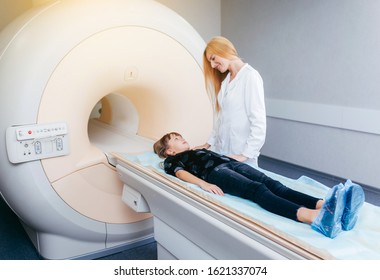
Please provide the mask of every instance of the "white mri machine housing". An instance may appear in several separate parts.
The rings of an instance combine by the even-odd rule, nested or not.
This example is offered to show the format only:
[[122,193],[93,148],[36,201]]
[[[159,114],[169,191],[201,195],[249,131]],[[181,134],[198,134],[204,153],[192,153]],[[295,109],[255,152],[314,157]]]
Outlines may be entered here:
[[153,219],[151,213],[136,213],[121,200],[123,185],[110,152],[137,152],[151,150],[152,140],[169,131],[176,130],[181,132],[193,143],[203,143],[210,131],[212,120],[212,108],[205,92],[201,64],[204,42],[193,28],[177,14],[155,1],[129,0],[64,0],[51,2],[28,12],[7,26],[0,35],[0,102],[2,109],[0,121],[1,140],[0,151],[0,192],[3,198],[18,216],[41,256],[48,259],[87,258],[128,247],[151,242],[153,234]]

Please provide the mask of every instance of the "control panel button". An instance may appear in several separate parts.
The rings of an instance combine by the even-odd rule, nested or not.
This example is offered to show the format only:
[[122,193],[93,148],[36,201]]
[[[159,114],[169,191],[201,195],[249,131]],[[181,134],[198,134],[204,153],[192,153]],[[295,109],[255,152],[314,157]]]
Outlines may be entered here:
[[38,124],[15,126],[9,127],[6,131],[6,144],[9,161],[13,163],[18,163],[25,162],[47,158],[63,156],[69,154],[69,141],[67,124],[63,122],[58,123]]

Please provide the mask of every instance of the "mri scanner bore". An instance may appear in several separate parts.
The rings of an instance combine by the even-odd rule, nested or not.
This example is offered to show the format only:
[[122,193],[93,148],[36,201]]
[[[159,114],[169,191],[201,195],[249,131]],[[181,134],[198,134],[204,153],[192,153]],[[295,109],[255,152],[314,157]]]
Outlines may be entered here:
[[[45,5],[29,11],[7,26],[0,35],[0,101],[3,107],[0,129],[7,142],[1,142],[0,153],[0,191],[3,198],[19,218],[41,256],[48,259],[89,258],[153,241],[153,221],[151,213],[135,212],[122,201],[123,182],[116,170],[111,152],[125,152],[134,153],[150,150],[152,141],[167,130],[186,127],[189,134],[195,135],[192,141],[199,142],[207,136],[212,120],[212,109],[204,89],[201,61],[204,42],[196,31],[177,14],[155,1],[127,0],[64,0],[50,2]],[[197,112],[190,114],[180,114],[192,110]],[[191,122],[187,115],[193,115]]]

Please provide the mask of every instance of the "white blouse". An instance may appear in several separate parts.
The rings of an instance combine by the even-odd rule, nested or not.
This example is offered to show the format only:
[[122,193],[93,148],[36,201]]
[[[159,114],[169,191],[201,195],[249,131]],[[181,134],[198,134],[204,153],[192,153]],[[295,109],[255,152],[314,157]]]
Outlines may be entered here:
[[222,83],[218,98],[220,109],[215,121],[211,135],[207,142],[211,147],[210,149],[218,153],[226,155],[233,154],[241,154],[248,158],[247,163],[257,165],[257,161],[266,136],[266,113],[264,95],[263,81],[259,73],[253,68],[249,64],[245,64],[239,71],[234,79],[230,83],[230,72],[226,77]]

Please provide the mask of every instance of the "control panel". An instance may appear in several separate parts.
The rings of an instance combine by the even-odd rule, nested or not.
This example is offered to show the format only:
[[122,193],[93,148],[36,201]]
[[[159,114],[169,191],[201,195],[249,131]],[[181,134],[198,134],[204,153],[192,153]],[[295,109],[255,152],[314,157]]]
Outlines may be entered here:
[[9,161],[13,163],[19,163],[48,158],[61,156],[69,154],[69,144],[67,123],[61,122],[59,123],[37,124],[14,126],[8,128],[6,132],[6,144]]

